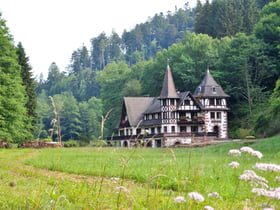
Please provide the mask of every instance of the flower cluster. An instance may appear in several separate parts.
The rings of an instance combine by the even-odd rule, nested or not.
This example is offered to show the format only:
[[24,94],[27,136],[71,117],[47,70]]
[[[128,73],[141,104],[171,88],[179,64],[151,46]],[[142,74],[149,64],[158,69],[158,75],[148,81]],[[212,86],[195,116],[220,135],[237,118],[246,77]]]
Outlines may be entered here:
[[260,159],[264,156],[263,155],[261,152],[257,151],[253,151],[251,155]]
[[234,155],[239,156],[241,155],[241,152],[239,150],[235,149],[231,149],[228,154],[230,155]]
[[244,181],[248,181],[254,186],[262,185],[260,186],[267,188],[268,188],[268,184],[267,186],[268,181],[263,177],[257,175],[254,171],[250,170],[245,170],[243,174],[239,177],[239,179]]
[[200,194],[196,192],[190,192],[192,193],[188,193],[188,196],[190,200],[193,200],[197,202],[203,202],[204,201],[204,197]]
[[123,186],[119,186],[121,187],[116,187],[115,189],[117,192],[118,193],[122,191],[127,194],[130,193],[128,189]]
[[243,153],[252,154],[254,150],[250,147],[243,147],[239,150]]
[[256,193],[259,196],[263,196],[267,197],[271,199],[275,199],[280,200],[280,187],[278,188],[272,188],[268,190],[261,188],[254,188],[252,189],[252,193]]
[[234,161],[230,163],[229,166],[231,166],[233,168],[238,168],[239,167],[239,163],[236,161]]
[[212,192],[214,193],[210,193],[209,192],[208,197],[214,197],[222,199],[222,198],[219,194],[218,192]]
[[267,203],[263,203],[258,206],[261,208],[263,208],[263,210],[275,210],[274,206],[271,205]]
[[263,163],[256,163],[256,165],[254,167],[255,169],[264,171],[279,172],[280,172],[280,165],[273,164],[269,163],[271,164]]
[[179,196],[174,199],[174,203],[178,203],[185,202],[186,201],[184,197],[183,196]]
[[260,159],[264,156],[263,155],[261,152],[254,150],[250,147],[243,147],[239,150],[243,153],[246,153],[251,155]]
[[209,210],[214,210],[214,208],[210,206],[205,206],[204,209]]
[[116,177],[111,177],[110,180],[114,182],[112,183],[117,183],[118,180],[119,182],[120,178]]

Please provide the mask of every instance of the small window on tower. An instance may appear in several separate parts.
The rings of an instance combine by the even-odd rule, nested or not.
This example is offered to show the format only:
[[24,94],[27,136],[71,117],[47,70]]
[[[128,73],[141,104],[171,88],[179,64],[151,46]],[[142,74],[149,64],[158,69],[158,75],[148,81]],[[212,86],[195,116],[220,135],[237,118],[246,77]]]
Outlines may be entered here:
[[212,86],[212,92],[215,93],[216,93],[216,87],[214,86]]

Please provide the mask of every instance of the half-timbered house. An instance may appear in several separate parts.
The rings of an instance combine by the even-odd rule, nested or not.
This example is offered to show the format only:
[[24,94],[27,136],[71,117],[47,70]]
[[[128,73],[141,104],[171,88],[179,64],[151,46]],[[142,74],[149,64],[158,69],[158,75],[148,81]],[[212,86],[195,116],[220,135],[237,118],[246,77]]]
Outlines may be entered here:
[[177,92],[175,86],[170,67],[168,65],[166,70],[160,97],[124,97],[122,105],[122,111],[120,119],[117,125],[118,132],[118,136],[108,139],[108,143],[115,145],[119,145],[123,147],[130,147],[134,145],[142,144],[148,146],[155,147],[172,146],[178,144],[189,144],[197,142],[211,141],[215,139],[226,139],[228,136],[228,122],[227,115],[228,109],[226,100],[229,96],[225,93],[222,88],[214,79],[208,69],[202,81],[193,94],[189,91],[180,93]]

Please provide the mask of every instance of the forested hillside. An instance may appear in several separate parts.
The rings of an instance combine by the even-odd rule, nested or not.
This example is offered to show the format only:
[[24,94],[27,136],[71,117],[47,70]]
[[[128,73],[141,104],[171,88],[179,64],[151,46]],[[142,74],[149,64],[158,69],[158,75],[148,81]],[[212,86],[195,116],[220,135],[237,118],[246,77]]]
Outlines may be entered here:
[[[50,65],[47,79],[40,77],[36,84],[37,102],[37,110],[33,112],[36,105],[32,91],[34,85],[30,75],[22,74],[20,79],[27,82],[18,83],[20,75],[19,66],[29,73],[28,60],[21,45],[16,47],[11,44],[7,29],[1,37],[1,41],[8,39],[4,42],[11,48],[8,61],[14,63],[5,68],[6,62],[1,63],[1,86],[8,87],[7,80],[2,79],[13,74],[12,79],[17,81],[18,86],[13,88],[22,100],[17,101],[18,107],[13,107],[12,112],[8,111],[10,115],[15,111],[22,113],[22,120],[15,120],[21,125],[8,127],[4,110],[9,110],[9,106],[5,107],[7,94],[12,93],[4,93],[7,88],[1,88],[1,116],[0,120],[2,129],[0,134],[2,138],[12,139],[17,138],[15,128],[26,128],[19,139],[25,140],[34,131],[33,126],[37,117],[34,138],[55,138],[59,123],[54,121],[53,105],[50,99],[50,95],[54,100],[61,130],[62,140],[95,139],[100,136],[101,122],[102,116],[111,111],[105,125],[105,135],[111,136],[119,119],[122,100],[123,96],[159,96],[168,58],[176,86],[179,91],[193,91],[201,81],[208,67],[217,81],[231,97],[229,98],[230,114],[230,137],[240,137],[248,135],[267,136],[278,134],[280,130],[279,122],[280,98],[279,88],[280,84],[280,56],[280,0],[275,1],[263,0],[218,0],[206,1],[203,5],[199,0],[196,8],[189,8],[187,4],[173,13],[157,14],[150,18],[144,23],[139,23],[130,31],[125,30],[121,36],[113,31],[109,36],[102,32],[99,36],[91,38],[90,49],[83,46],[73,52],[67,71],[62,72],[54,62]],[[3,53],[0,58],[5,61],[8,53]],[[13,71],[9,75],[6,71]],[[10,121],[15,118],[9,117]]]
[[[168,58],[173,72],[176,85],[179,91],[194,90],[201,81],[208,65],[213,75],[230,96],[230,137],[241,137],[247,135],[273,135],[279,132],[279,126],[274,123],[279,117],[277,110],[277,93],[279,86],[275,86],[280,75],[279,66],[279,25],[280,1],[271,1],[251,0],[213,0],[210,4],[209,0],[202,4],[199,0],[197,8],[189,8],[187,4],[184,9],[179,9],[173,13],[157,14],[146,22],[138,24],[130,31],[125,30],[121,36],[114,32],[109,36],[104,33],[91,39],[91,50],[83,46],[72,53],[72,59],[67,72],[60,72],[55,64],[51,65],[47,80],[39,82],[37,90],[40,132],[36,131],[36,137],[46,137],[51,126],[49,123],[52,117],[51,106],[47,96],[54,96],[60,104],[62,134],[64,140],[77,139],[80,134],[91,138],[97,138],[99,134],[101,116],[112,110],[106,124],[106,135],[110,136],[114,132],[114,128],[119,118],[122,100],[123,96],[158,96],[160,92],[163,78]],[[48,106],[49,111],[45,112],[44,106]],[[69,135],[70,131],[76,135]]]

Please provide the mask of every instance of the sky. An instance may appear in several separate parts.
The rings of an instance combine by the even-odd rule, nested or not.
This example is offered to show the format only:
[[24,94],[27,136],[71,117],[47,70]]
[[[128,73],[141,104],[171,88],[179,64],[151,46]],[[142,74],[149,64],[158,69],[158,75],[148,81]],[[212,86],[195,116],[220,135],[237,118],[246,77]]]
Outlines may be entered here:
[[148,17],[152,17],[157,13],[163,12],[165,15],[168,11],[175,12],[175,7],[184,8],[185,3],[188,2],[190,7],[195,7],[197,0],[139,0],[135,1],[131,0],[58,0],[0,0],[0,11],[2,14],[2,18],[6,20],[6,26],[10,29],[10,33],[14,38],[15,44],[21,42],[29,59],[33,71],[33,75],[38,77],[42,72],[45,80],[47,78],[48,70],[52,62],[55,62],[61,71],[65,71],[67,66],[70,64],[71,54],[77,49],[84,45],[90,48],[90,39],[96,37],[104,31],[108,37],[114,29],[121,37],[124,29],[129,30],[133,29],[136,24],[143,23],[148,20]]

